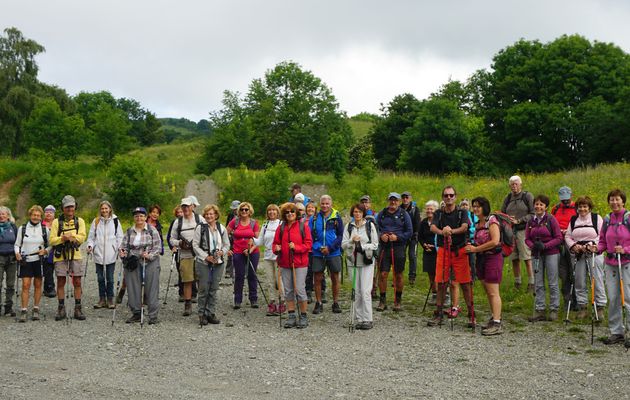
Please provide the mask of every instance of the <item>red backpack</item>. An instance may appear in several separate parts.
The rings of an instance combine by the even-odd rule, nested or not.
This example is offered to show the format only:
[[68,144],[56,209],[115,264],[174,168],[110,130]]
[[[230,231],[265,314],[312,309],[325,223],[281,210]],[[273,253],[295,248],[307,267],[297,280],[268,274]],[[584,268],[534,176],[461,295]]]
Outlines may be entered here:
[[514,249],[515,245],[515,238],[512,221],[508,215],[499,211],[496,211],[490,215],[493,216],[497,219],[499,223],[500,235],[500,244],[501,252],[504,257],[511,255]]

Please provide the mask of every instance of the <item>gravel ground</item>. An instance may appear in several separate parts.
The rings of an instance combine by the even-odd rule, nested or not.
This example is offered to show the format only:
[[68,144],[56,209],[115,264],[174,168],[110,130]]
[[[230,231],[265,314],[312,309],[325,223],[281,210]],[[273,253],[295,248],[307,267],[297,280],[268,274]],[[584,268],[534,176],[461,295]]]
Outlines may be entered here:
[[[348,333],[346,306],[343,314],[332,314],[328,303],[322,315],[311,316],[311,325],[306,330],[280,329],[277,317],[266,317],[264,308],[231,310],[231,286],[222,286],[219,318],[222,324],[199,329],[196,317],[182,317],[183,304],[177,303],[176,290],[170,289],[168,304],[160,310],[160,324],[153,326],[126,325],[123,321],[130,313],[121,307],[115,326],[111,326],[111,310],[92,310],[97,294],[94,267],[90,264],[85,297],[87,321],[54,322],[55,300],[43,299],[46,320],[19,324],[7,317],[0,318],[0,357],[4,371],[0,376],[0,399],[60,398],[65,399],[178,399],[245,398],[279,399],[300,397],[321,398],[480,398],[489,396],[511,398],[628,398],[630,394],[630,355],[620,346],[607,347],[600,343],[591,346],[586,332],[562,329],[560,324],[510,324],[502,336],[487,338],[466,329],[462,317],[456,321],[454,329],[426,327],[426,318],[406,310],[399,315],[375,313],[375,329]],[[167,281],[170,259],[162,259],[162,300]],[[605,328],[598,328],[598,335],[607,334]]]

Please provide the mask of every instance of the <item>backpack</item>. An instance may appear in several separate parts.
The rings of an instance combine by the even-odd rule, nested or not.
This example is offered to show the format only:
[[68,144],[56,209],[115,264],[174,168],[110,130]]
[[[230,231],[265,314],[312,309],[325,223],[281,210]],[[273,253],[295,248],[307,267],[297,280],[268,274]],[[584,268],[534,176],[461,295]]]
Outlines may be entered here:
[[[234,217],[236,218],[233,218],[234,222],[234,231],[239,225],[240,221],[238,217]],[[250,226],[252,230],[253,232],[254,230],[254,229],[256,221],[252,218],[250,218]],[[229,225],[229,222],[228,223]]]
[[[621,223],[613,224],[616,225],[625,225],[629,232],[630,230],[630,211],[626,211],[624,214],[623,218],[623,222]],[[610,225],[610,222],[612,213],[609,213],[604,219],[602,230],[603,235],[605,236],[609,225]]]
[[[202,249],[209,253],[210,252],[209,245],[209,225],[207,224],[202,224],[201,231],[200,240],[200,244],[199,244]],[[217,220],[216,225],[217,223],[217,229],[220,236],[222,237],[223,233],[222,228],[221,230],[221,225]],[[204,244],[205,244],[209,247],[208,248],[204,248]]]
[[[318,213],[317,213],[313,221],[313,226],[311,234],[313,241],[315,241],[317,237],[317,223],[318,217],[322,214]],[[329,219],[334,218],[334,224],[335,232],[338,225],[338,222],[341,217],[337,211],[333,209],[331,213],[331,215]],[[326,222],[322,217],[322,222],[323,226],[325,226]]]
[[[562,203],[555,204],[551,211],[551,214],[555,216],[555,215],[557,212],[561,207]],[[575,206],[573,208],[577,216],[577,205],[573,205]]]
[[[406,227],[406,220],[403,213],[407,213],[408,212],[401,207],[399,207],[400,212],[396,215],[394,215],[394,218],[398,217],[399,218],[403,221],[403,227]],[[382,210],[382,211],[378,213],[378,218],[377,231],[378,229],[378,224],[382,224],[384,220],[385,216],[385,214],[387,211],[387,207]]]
[[[471,227],[470,217],[471,213],[456,206],[456,210],[458,211],[458,217],[459,225],[460,227],[464,221],[468,224],[468,228],[466,233],[465,235],[466,241],[470,241]],[[443,221],[444,211],[442,210],[438,210],[440,213],[439,224],[440,222],[440,227],[443,228]],[[465,221],[463,217],[464,211],[466,212],[466,219]]]
[[[95,228],[94,231],[94,240],[96,240],[97,234],[97,229],[98,225],[100,222],[100,217],[98,217],[94,219]],[[115,229],[114,234],[115,235],[117,234],[119,223],[119,221],[117,217],[116,216],[113,220]]]
[[[64,220],[64,216],[63,214],[59,216],[58,221],[58,229],[57,236],[62,236],[60,235],[64,232],[63,228]],[[75,228],[77,234],[78,234],[79,228],[79,221],[77,216],[74,216],[73,219],[74,228]]]
[[[305,238],[305,233],[304,229],[305,219],[300,219],[299,222],[299,228],[302,239],[303,242]],[[287,226],[283,223],[281,223],[280,226],[280,241],[282,244],[282,238],[285,230],[285,226]]]
[[[177,231],[178,235],[178,239],[182,240],[181,235],[182,230],[183,222],[183,216],[179,217],[178,218],[178,227]],[[196,225],[199,225],[200,223],[200,218],[198,214],[194,213],[193,213]],[[185,231],[192,230],[196,228],[197,227],[195,225],[195,228],[191,228],[183,229]]]
[[[44,242],[44,248],[48,248],[48,240],[46,228],[40,221],[40,223],[42,231],[42,235]],[[25,236],[25,232],[28,222],[22,225],[22,227],[20,239],[20,243],[23,244],[23,241]]]
[[[527,200],[527,194],[530,192],[525,191],[521,191],[522,194],[519,200],[525,203],[525,204],[527,208],[528,214],[531,214],[533,210],[530,209],[529,203]],[[507,206],[509,205],[512,194],[510,194],[512,193],[508,194],[504,200],[502,208],[502,210],[507,210]]]
[[[592,225],[589,226],[587,225],[578,226],[577,228],[592,228],[594,229],[596,234],[599,234],[597,221],[598,223],[598,214],[594,213],[591,212],[591,217]],[[575,224],[578,217],[577,215],[571,217],[570,224],[572,233],[575,229],[576,229]]]
[[497,253],[499,249],[503,257],[507,257],[511,255],[514,249],[516,244],[512,221],[508,215],[499,211],[495,211],[495,212],[489,215],[495,217],[499,223],[500,237],[500,246],[497,247]]
[[[366,231],[368,239],[368,243],[372,243],[371,234],[371,227],[370,225],[375,223],[370,219],[366,219]],[[350,237],[354,226],[354,224],[348,223],[348,227],[347,228],[349,237]]]

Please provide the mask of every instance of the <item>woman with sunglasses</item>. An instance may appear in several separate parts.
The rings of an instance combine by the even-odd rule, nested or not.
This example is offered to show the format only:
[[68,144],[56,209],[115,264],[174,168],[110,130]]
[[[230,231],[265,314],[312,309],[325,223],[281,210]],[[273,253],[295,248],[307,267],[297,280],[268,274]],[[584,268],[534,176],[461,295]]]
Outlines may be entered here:
[[[277,260],[281,271],[282,283],[288,311],[288,318],[284,326],[286,329],[295,327],[302,329],[308,327],[307,308],[307,298],[305,284],[308,262],[308,254],[312,246],[312,241],[309,226],[304,220],[298,220],[296,204],[291,203],[284,203],[281,208],[282,223],[276,231],[273,243],[273,251],[278,255]],[[296,314],[296,299],[299,306],[299,320]]]
[[229,233],[233,238],[233,242],[232,249],[227,253],[233,257],[234,271],[235,276],[234,283],[234,309],[240,309],[243,298],[243,289],[245,278],[247,276],[249,298],[251,308],[258,308],[257,295],[257,277],[256,272],[259,260],[260,253],[258,247],[254,244],[254,239],[258,237],[260,229],[257,221],[252,218],[254,210],[251,204],[247,202],[243,202],[239,204],[237,217],[231,220],[227,227]]

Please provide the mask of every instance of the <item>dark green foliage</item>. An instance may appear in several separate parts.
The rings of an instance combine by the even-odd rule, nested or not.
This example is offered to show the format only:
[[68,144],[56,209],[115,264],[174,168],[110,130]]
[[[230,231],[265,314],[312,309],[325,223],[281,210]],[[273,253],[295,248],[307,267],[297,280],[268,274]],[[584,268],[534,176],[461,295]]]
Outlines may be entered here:
[[159,189],[157,179],[150,165],[147,164],[145,160],[139,157],[129,156],[116,156],[113,161],[109,173],[112,183],[112,187],[109,193],[116,209],[124,210],[128,211],[138,206],[146,206],[160,200]]
[[65,194],[74,193],[73,188],[78,184],[76,175],[73,172],[76,165],[71,161],[53,159],[50,154],[40,150],[32,150],[28,157],[34,166],[31,173],[31,196],[33,204],[39,204],[43,206],[49,204],[58,205]]

